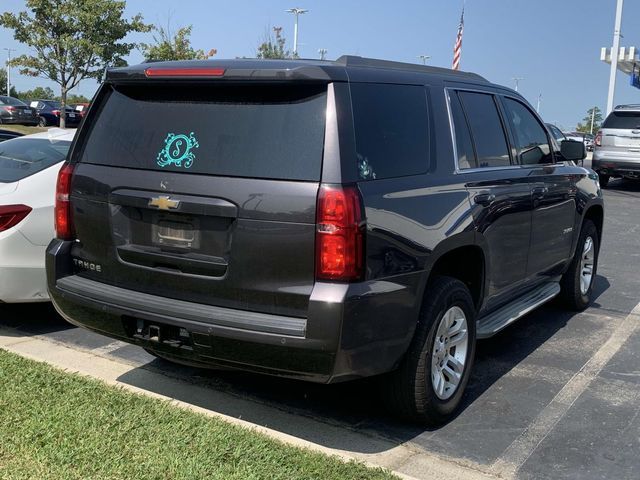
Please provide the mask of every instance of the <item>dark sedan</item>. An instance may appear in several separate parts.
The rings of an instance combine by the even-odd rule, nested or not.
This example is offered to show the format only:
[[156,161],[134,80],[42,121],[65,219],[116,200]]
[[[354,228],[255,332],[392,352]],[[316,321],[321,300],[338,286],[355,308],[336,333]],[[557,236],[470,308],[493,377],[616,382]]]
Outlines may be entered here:
[[[30,102],[30,107],[36,110],[39,120],[38,124],[42,127],[51,126],[60,126],[60,120],[61,106],[60,102],[53,100],[34,100]],[[81,117],[73,108],[68,106],[65,108],[66,116],[66,127],[75,127],[80,123]]]
[[0,96],[0,124],[11,124],[34,125],[38,124],[38,117],[34,110],[19,99],[7,96]]

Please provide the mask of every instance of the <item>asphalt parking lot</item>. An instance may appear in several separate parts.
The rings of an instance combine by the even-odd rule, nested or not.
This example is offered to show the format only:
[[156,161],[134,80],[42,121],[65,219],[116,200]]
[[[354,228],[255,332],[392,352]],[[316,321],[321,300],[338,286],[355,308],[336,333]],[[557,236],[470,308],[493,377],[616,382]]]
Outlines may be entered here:
[[[374,444],[367,441],[342,444],[338,438],[297,431],[287,418],[304,417],[319,426],[328,425],[365,438],[382,438],[389,444],[405,444],[498,476],[528,479],[595,479],[604,478],[631,479],[640,478],[640,336],[636,306],[640,300],[640,183],[613,180],[605,193],[605,230],[595,289],[595,303],[582,314],[566,312],[554,304],[543,307],[491,339],[479,343],[476,362],[460,414],[445,427],[429,430],[397,422],[386,414],[376,397],[376,382],[368,381],[322,386],[234,372],[216,372],[176,366],[150,356],[141,349],[70,326],[60,319],[49,305],[0,305],[0,327],[15,329],[21,334],[39,336],[66,346],[128,363],[134,368],[153,371],[183,381],[182,400],[197,402],[189,389],[204,388],[213,393],[222,392],[252,404],[279,412],[271,418],[252,413],[252,408],[227,406],[224,413],[309,439],[325,446],[376,454]],[[135,374],[119,380],[136,384]],[[162,387],[138,385],[150,389]]]

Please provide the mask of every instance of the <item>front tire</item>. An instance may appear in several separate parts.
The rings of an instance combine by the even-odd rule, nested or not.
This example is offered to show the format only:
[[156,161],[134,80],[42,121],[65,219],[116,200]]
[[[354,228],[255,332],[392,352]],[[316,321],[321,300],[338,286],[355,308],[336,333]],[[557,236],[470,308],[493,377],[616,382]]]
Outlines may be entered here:
[[587,218],[583,223],[575,253],[568,270],[563,276],[561,282],[561,295],[566,306],[572,310],[581,311],[585,309],[591,301],[594,280],[596,275],[597,269],[599,250],[599,238],[598,231],[594,223]]
[[442,424],[449,420],[459,405],[469,378],[475,354],[476,332],[476,318],[474,302],[468,289],[461,281],[451,277],[439,276],[429,283],[420,317],[412,343],[398,370],[389,374],[388,382],[383,385],[383,394],[391,410],[400,416],[410,420],[433,426]]

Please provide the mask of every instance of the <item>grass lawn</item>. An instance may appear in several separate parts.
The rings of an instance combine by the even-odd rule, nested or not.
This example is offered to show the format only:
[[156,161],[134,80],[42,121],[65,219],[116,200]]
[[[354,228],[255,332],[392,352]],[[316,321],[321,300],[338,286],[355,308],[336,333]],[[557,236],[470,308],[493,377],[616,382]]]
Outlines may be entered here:
[[0,124],[0,129],[15,131],[26,135],[27,134],[39,133],[48,130],[49,127],[45,128],[37,126],[33,126],[13,125]]
[[229,424],[220,420],[178,408],[164,401],[133,394],[75,374],[69,374],[0,349],[0,479],[190,479],[383,479],[397,478],[380,469],[370,469],[356,462],[345,463],[338,459],[285,445],[258,433]]

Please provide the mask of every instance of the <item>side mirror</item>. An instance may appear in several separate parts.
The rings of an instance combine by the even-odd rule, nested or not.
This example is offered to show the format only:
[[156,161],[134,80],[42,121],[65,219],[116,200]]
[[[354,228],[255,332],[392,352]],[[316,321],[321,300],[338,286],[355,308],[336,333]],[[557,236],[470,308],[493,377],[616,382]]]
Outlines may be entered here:
[[586,148],[584,142],[572,140],[563,140],[560,145],[561,147],[561,153],[564,158],[569,161],[580,161],[586,158]]

